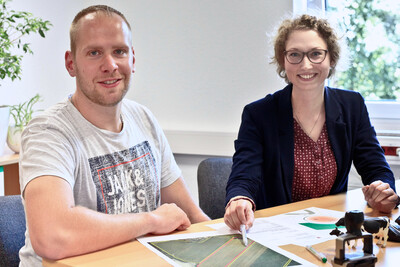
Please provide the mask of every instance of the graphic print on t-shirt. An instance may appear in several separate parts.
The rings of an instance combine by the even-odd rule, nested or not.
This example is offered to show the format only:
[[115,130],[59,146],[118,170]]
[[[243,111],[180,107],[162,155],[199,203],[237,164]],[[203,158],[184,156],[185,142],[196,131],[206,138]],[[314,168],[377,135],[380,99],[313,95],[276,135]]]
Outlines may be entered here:
[[145,141],[129,149],[105,155],[94,157],[89,159],[92,177],[96,187],[97,197],[97,210],[101,212],[111,214],[144,212],[153,210],[157,208],[160,200],[159,183],[154,157],[149,143]]

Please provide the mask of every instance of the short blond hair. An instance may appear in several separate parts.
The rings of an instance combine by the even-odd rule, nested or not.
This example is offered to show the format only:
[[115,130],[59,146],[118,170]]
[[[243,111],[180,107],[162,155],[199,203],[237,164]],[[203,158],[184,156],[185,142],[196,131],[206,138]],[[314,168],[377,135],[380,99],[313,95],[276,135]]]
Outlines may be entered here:
[[117,15],[121,17],[124,21],[128,27],[131,32],[131,27],[125,16],[119,11],[111,7],[104,5],[94,5],[86,8],[80,11],[74,18],[71,24],[70,29],[70,49],[72,53],[73,54],[74,54],[76,47],[76,41],[77,37],[78,25],[79,20],[88,14],[93,13],[100,13],[100,12],[108,16]]

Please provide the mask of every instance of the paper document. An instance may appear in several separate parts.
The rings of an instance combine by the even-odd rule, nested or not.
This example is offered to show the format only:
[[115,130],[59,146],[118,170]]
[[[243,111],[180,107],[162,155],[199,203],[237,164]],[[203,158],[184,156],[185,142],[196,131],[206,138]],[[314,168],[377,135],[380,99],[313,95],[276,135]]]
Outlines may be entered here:
[[253,240],[248,239],[248,247],[243,246],[241,234],[220,234],[216,231],[188,234],[183,234],[138,238],[138,241],[164,259],[173,266],[208,266],[236,266],[240,267],[245,266],[315,266],[307,261],[280,248],[273,246],[266,247]]
[[320,243],[337,237],[328,234],[335,228],[335,224],[345,213],[331,210],[312,207],[305,209],[269,217],[255,219],[253,226],[247,232],[248,246],[244,247],[241,232],[232,230],[223,223],[207,225],[216,231],[186,234],[180,234],[137,238],[141,243],[174,266],[196,266],[200,264],[204,266],[243,266],[256,265],[260,263],[264,266],[315,266],[309,262],[278,247],[289,244],[304,246]]
[[[247,232],[247,237],[265,245],[273,244],[277,246],[292,244],[303,246],[307,245],[311,245],[333,239],[338,238],[329,234],[335,227],[335,223],[342,217],[344,217],[344,212],[329,210],[312,207],[310,208],[296,211],[269,217],[260,218],[256,218],[252,227]],[[223,223],[218,224],[210,224],[209,227],[214,229],[221,233],[231,233],[230,228]]]
[[4,196],[5,192],[4,191],[4,171],[3,166],[0,166],[0,196]]

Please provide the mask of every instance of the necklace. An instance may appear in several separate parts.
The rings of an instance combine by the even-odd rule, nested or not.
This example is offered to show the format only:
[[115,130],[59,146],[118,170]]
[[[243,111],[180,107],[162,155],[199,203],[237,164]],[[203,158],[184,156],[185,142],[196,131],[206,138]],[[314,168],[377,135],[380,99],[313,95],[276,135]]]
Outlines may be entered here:
[[296,114],[295,112],[294,114],[295,118],[298,123],[300,124],[301,128],[305,131],[308,136],[310,136],[310,135],[314,129],[319,119],[322,112],[322,106],[320,110],[320,111],[316,120],[314,123],[314,124],[310,131],[307,134],[305,127],[304,128],[301,122]]

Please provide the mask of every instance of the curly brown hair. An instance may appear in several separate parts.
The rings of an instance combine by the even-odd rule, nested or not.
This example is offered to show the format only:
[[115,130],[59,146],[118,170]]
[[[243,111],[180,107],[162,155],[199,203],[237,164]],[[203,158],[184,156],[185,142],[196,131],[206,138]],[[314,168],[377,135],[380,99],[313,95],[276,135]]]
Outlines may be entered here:
[[331,68],[329,73],[328,78],[334,74],[336,65],[337,65],[339,59],[340,49],[339,40],[334,30],[330,25],[327,20],[309,15],[305,14],[293,19],[287,19],[282,22],[275,37],[274,42],[274,55],[271,63],[277,64],[277,72],[280,77],[284,78],[287,83],[290,83],[286,74],[284,66],[284,52],[286,47],[286,43],[290,34],[294,31],[299,30],[313,30],[317,32],[320,36],[326,43],[328,47],[328,52],[330,56],[330,62]]
[[70,29],[70,48],[73,54],[75,52],[76,46],[77,32],[79,27],[78,24],[79,20],[88,14],[93,13],[100,13],[100,12],[108,16],[112,16],[113,14],[117,15],[121,17],[128,27],[129,30],[131,30],[131,27],[125,16],[119,11],[111,7],[104,5],[94,5],[86,8],[80,11],[74,18],[71,24]]

